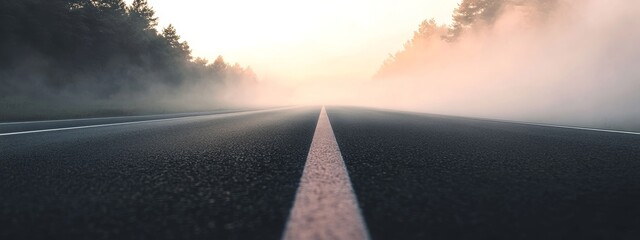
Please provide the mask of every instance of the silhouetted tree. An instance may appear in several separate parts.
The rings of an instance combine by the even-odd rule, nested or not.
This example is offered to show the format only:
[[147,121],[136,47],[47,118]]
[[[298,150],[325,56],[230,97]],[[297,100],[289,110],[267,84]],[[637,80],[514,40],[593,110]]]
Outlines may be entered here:
[[188,42],[182,42],[180,41],[180,37],[181,36],[177,35],[176,29],[172,26],[174,25],[169,25],[169,26],[164,29],[163,28],[162,35],[167,42],[169,46],[177,56],[183,57],[189,60],[191,59],[191,51],[187,43]]
[[136,27],[149,31],[155,31],[155,27],[157,27],[158,23],[158,19],[155,15],[155,12],[152,7],[151,8],[146,0],[134,0],[131,5],[128,9],[131,19],[132,24],[137,25]]

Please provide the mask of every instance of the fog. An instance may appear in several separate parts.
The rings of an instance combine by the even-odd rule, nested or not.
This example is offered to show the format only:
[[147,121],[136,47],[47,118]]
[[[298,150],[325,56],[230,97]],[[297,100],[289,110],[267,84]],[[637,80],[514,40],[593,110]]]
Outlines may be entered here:
[[[103,9],[97,6],[61,5],[57,2],[20,2],[41,9],[42,16],[34,19],[25,14],[30,8],[3,9],[3,14],[19,20],[3,23],[0,65],[0,120],[38,119],[150,113],[200,111],[225,108],[238,108],[304,104],[353,105],[449,115],[511,120],[628,130],[640,130],[640,109],[636,103],[640,102],[640,19],[636,17],[639,1],[565,0],[498,0],[476,1],[466,0],[461,2],[490,2],[503,4],[498,11],[480,12],[485,19],[466,26],[452,39],[451,33],[455,26],[423,25],[434,27],[417,30],[415,38],[389,60],[379,59],[382,69],[371,69],[369,76],[332,77],[331,69],[362,71],[360,62],[372,60],[354,58],[313,68],[326,69],[328,73],[300,82],[271,79],[242,66],[226,63],[221,58],[212,63],[193,57],[188,45],[173,31],[155,29],[156,19],[148,6],[123,9],[118,5]],[[303,74],[306,69],[297,67],[291,70]],[[376,47],[375,41],[362,45]],[[97,16],[96,11],[110,13]],[[68,22],[51,21],[58,18]],[[124,28],[119,22],[127,22]]]
[[195,56],[187,42],[180,37],[179,30],[170,25],[159,29],[153,8],[144,0],[136,0],[127,5],[122,0],[67,1],[33,0],[29,1],[13,1],[0,7],[0,84],[0,121],[11,121],[161,113],[201,111],[245,107],[259,84],[252,69],[238,64],[232,64],[219,57],[212,62]]
[[640,7],[640,1],[616,1],[586,0],[582,1],[559,1],[550,8],[540,12],[533,11],[527,6],[506,6],[491,24],[485,24],[465,32],[455,41],[445,41],[440,37],[433,38],[406,61],[395,64],[403,69],[374,79],[333,79],[295,86],[289,99],[291,103],[316,103],[366,106],[451,115],[618,129],[640,130],[640,46],[640,20],[636,12]]
[[[116,71],[105,66],[108,72],[70,73],[67,67],[57,67],[55,63],[37,55],[29,55],[29,61],[19,63],[20,67],[0,72],[2,89],[0,89],[0,121],[15,121],[131,115],[189,112],[245,108],[263,106],[263,104],[255,104],[254,97],[266,92],[267,86],[263,87],[241,67],[224,64],[222,69],[216,69],[215,64],[202,65],[192,64],[199,70],[187,69],[179,65],[171,69],[179,75],[179,79],[172,81],[166,79],[167,72],[155,72],[144,69],[129,69],[125,72]],[[57,74],[66,75],[62,83],[52,82]]]
[[255,106],[255,104],[249,104],[241,99],[249,99],[250,88],[246,88],[238,86],[226,86],[222,84],[202,81],[197,83],[192,83],[176,86],[170,86],[154,83],[145,83],[144,90],[126,90],[122,89],[106,96],[97,95],[92,89],[97,86],[76,86],[72,89],[56,89],[36,83],[29,84],[30,89],[22,91],[20,95],[3,94],[0,106],[0,121],[44,120],[48,119],[93,117],[131,115],[189,112],[209,111],[223,109],[245,108]]

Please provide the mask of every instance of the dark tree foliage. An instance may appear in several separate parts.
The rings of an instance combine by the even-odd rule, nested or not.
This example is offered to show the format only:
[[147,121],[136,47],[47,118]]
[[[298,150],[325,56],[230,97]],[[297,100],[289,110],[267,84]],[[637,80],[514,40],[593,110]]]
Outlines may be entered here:
[[96,98],[109,98],[124,91],[141,92],[152,85],[181,86],[195,82],[212,81],[223,83],[233,78],[242,79],[255,78],[254,73],[246,69],[235,73],[225,72],[230,67],[223,61],[208,65],[206,61],[192,59],[191,51],[187,43],[181,40],[175,28],[170,25],[159,33],[156,29],[158,23],[153,8],[144,0],[136,0],[128,7],[123,0],[0,0],[0,111],[5,100],[16,96],[35,101],[46,93],[54,96],[57,92],[74,93],[92,96]]
[[158,24],[158,20],[155,16],[155,11],[151,7],[146,0],[134,0],[128,10],[132,23],[137,25],[133,27],[147,31],[153,31]]

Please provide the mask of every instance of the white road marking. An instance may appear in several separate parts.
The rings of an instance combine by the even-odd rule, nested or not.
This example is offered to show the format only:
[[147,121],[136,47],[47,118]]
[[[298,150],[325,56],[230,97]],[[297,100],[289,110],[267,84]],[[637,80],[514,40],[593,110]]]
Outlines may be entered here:
[[[134,118],[153,117],[171,117],[176,118],[183,117],[200,116],[216,114],[232,113],[243,112],[256,111],[260,110],[253,110],[249,109],[245,110],[230,110],[225,110],[202,112],[194,112],[178,113],[160,114],[142,115],[124,116],[102,117],[78,118],[67,119],[49,120],[24,121],[12,122],[0,122],[0,125],[19,125],[28,124],[51,123],[77,121],[103,120],[114,119]],[[277,107],[273,107],[273,109],[277,109]],[[269,108],[265,109],[268,110]]]
[[[130,116],[124,116],[106,117],[102,117],[80,118],[65,119],[53,120],[45,120],[29,121],[7,122],[0,122],[0,125],[19,125],[30,124],[51,123],[64,122],[79,121],[104,120],[112,119],[135,118],[145,117],[164,116],[168,117],[177,115],[181,115],[183,113],[178,113],[176,114],[156,114],[152,115]],[[206,113],[201,114],[205,116]],[[215,114],[213,111],[211,114]],[[195,113],[193,114],[197,114],[199,113]],[[192,116],[194,115],[189,115]]]
[[[536,123],[520,121],[510,120],[506,120],[486,118],[464,117],[460,117],[458,118],[474,119],[487,121],[496,122],[516,124],[536,126],[546,127],[559,128],[578,130],[591,131],[622,134],[640,135],[640,132],[635,132],[618,130],[604,129],[593,128],[573,126],[558,125],[552,124]],[[441,116],[450,117],[452,116],[446,115],[439,115]],[[458,117],[457,115],[452,117]]]
[[353,240],[370,238],[364,222],[341,154],[324,107],[321,111],[310,149],[287,225],[282,239],[288,240],[299,239],[348,239]]
[[1,133],[0,136],[5,136],[16,135],[36,133],[50,132],[59,131],[79,129],[94,128],[112,126],[126,125],[133,124],[148,123],[155,122],[168,121],[172,120],[190,118],[195,118],[193,117],[182,117],[180,118],[172,118],[164,119],[148,120],[142,121],[126,122],[118,123],[104,124],[92,125],[82,126],[70,127],[50,129],[35,130],[27,131],[16,132],[6,133]]
[[638,132],[625,131],[617,130],[602,129],[592,128],[583,127],[567,126],[559,125],[547,124],[535,123],[523,122],[515,121],[495,120],[491,120],[494,121],[520,124],[527,125],[540,126],[545,127],[562,128],[567,129],[580,130],[593,131],[610,133],[627,134],[636,135],[640,135],[640,133]]
[[248,111],[240,112],[224,113],[205,115],[178,117],[159,119],[138,121],[126,122],[103,124],[90,125],[70,127],[59,128],[47,129],[35,130],[16,132],[4,133],[0,133],[0,136],[6,136],[17,135],[38,133],[71,130],[80,129],[95,128],[102,127],[115,126],[135,124],[148,123],[168,121],[183,119],[199,118],[215,116],[231,116],[247,114],[263,112],[273,111],[291,108],[294,107],[286,107],[284,108],[277,108],[264,110]]
[[640,135],[640,132],[625,131],[621,130],[605,129],[594,128],[573,126],[559,125],[553,124],[537,123],[521,121],[511,120],[505,120],[492,118],[474,117],[465,116],[457,115],[451,115],[431,113],[420,112],[404,110],[395,110],[384,108],[373,108],[373,109],[391,112],[404,113],[426,116],[439,116],[447,118],[452,118],[467,119],[488,121],[495,122],[507,123],[527,125],[559,128],[579,130],[591,131],[622,134]]

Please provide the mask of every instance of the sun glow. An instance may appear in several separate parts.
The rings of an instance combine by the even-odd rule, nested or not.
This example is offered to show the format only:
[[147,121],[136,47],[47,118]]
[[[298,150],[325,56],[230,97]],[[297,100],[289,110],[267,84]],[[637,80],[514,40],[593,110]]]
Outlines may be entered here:
[[188,41],[195,55],[213,60],[220,54],[228,61],[249,65],[256,71],[261,79],[289,84],[330,79],[361,79],[370,77],[389,53],[393,53],[401,48],[403,42],[410,38],[419,23],[427,17],[434,17],[438,22],[449,23],[452,10],[459,1],[455,0],[424,1],[420,0],[400,1],[384,0],[355,0],[347,1],[341,0],[315,1],[280,0],[265,1],[259,0],[211,1],[193,0],[175,1],[171,0],[149,0],[160,19],[160,28],[172,23],[184,40]]

